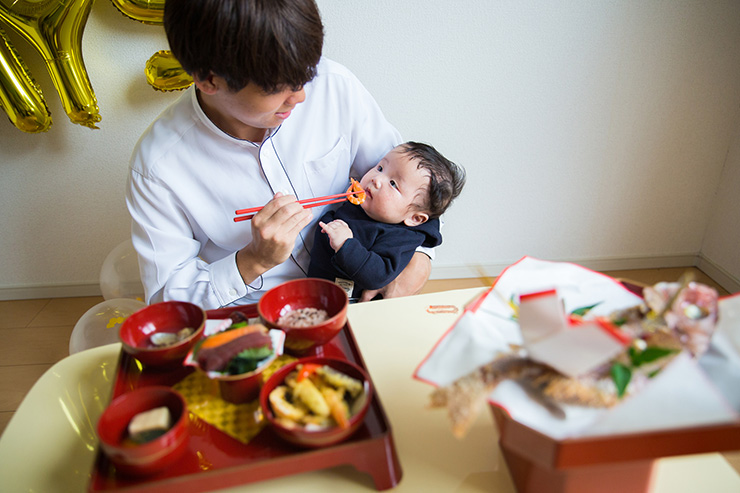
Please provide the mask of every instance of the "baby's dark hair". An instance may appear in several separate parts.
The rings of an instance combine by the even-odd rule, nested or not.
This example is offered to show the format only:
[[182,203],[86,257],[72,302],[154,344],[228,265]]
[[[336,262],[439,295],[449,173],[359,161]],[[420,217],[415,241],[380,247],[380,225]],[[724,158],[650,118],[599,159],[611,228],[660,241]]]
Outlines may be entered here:
[[223,78],[232,91],[242,90],[250,81],[269,93],[275,93],[287,87],[295,90],[313,79],[321,56],[324,36],[321,18],[314,0],[174,0],[165,2],[163,21],[170,48],[184,69],[195,78],[203,80],[212,73]]
[[415,205],[429,215],[430,219],[438,218],[446,211],[454,199],[458,197],[464,187],[466,176],[464,169],[446,158],[433,147],[427,144],[415,142],[406,142],[399,146],[404,154],[417,161],[417,168],[427,170],[430,176],[430,182],[428,186],[426,196],[422,198],[422,203]]

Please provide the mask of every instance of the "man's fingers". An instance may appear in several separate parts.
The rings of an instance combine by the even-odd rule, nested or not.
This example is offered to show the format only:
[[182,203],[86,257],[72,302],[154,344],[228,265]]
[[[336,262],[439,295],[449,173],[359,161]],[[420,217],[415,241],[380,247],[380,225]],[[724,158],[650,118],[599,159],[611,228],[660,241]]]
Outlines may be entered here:
[[296,203],[297,206],[300,207],[295,197],[291,195],[283,195],[280,191],[274,195],[274,196],[255,216],[252,220],[256,219],[259,221],[266,221],[285,207],[290,204]]
[[362,293],[359,301],[364,302],[373,300],[376,296],[381,295],[382,297],[383,291],[382,289],[378,289],[376,290],[364,290]]

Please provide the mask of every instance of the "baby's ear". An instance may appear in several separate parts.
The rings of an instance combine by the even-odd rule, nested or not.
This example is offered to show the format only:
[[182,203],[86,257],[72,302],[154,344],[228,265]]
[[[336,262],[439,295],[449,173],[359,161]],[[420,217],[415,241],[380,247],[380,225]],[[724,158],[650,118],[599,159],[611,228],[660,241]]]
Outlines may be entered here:
[[426,222],[429,218],[428,214],[423,212],[413,212],[404,220],[404,224],[410,227],[418,226]]

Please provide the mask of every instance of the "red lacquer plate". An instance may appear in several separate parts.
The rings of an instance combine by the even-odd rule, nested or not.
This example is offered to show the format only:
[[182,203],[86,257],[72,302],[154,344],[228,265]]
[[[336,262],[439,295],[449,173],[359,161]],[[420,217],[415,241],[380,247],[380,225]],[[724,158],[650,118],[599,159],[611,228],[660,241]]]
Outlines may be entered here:
[[[347,440],[330,447],[315,449],[302,448],[285,442],[266,426],[246,444],[221,431],[192,413],[189,425],[190,441],[188,449],[176,463],[165,471],[152,476],[139,478],[122,475],[100,451],[93,467],[88,490],[92,492],[121,490],[142,492],[175,493],[209,491],[342,465],[350,465],[371,476],[377,490],[387,490],[397,485],[401,480],[402,472],[388,419],[376,392],[361,428]],[[182,367],[168,371],[143,368],[136,359],[122,351],[112,393],[111,399],[134,389],[151,385],[173,386],[194,372],[193,368]],[[341,332],[330,342],[313,350],[312,354],[302,356],[324,356],[345,359],[367,369],[348,322]],[[239,310],[249,318],[257,316],[256,305],[208,311],[209,319],[225,319],[232,311]]]

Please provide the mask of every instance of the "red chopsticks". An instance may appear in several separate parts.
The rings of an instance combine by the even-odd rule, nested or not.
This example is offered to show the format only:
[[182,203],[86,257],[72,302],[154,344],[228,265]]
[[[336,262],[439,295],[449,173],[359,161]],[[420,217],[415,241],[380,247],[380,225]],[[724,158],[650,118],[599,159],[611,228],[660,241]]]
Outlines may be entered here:
[[[298,203],[305,204],[303,208],[309,208],[342,202],[348,198],[346,197],[365,192],[362,190],[355,191],[321,197],[299,200]],[[262,206],[237,210],[234,213],[238,216],[233,219],[236,222],[249,220],[264,207]]]

